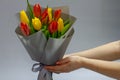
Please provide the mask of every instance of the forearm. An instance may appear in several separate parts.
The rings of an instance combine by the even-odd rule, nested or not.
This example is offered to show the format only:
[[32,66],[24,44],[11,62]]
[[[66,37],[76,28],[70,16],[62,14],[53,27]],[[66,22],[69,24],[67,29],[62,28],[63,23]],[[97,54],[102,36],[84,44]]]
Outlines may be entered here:
[[94,71],[108,76],[111,77],[118,79],[120,79],[120,63],[118,62],[105,61],[101,60],[91,59],[87,58],[83,58],[83,67]]
[[116,42],[112,42],[98,47],[91,49],[79,52],[71,54],[69,55],[75,55],[84,57],[96,59],[109,60],[113,60],[120,59],[120,41],[114,41]]

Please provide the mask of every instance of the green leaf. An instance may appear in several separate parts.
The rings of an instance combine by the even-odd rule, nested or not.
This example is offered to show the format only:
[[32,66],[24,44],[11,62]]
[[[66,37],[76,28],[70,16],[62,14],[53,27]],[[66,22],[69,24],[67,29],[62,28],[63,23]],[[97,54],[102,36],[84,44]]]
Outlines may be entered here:
[[32,23],[29,23],[30,30],[30,34],[36,33],[35,32],[35,31],[33,27]]
[[71,26],[72,24],[72,22],[70,22],[66,24],[62,32],[60,33],[63,35],[66,33]]
[[64,26],[66,26],[70,21],[70,19],[68,19],[64,21]]
[[50,34],[48,30],[46,30],[45,33],[45,35],[47,39],[47,41],[50,36]]
[[31,7],[29,1],[27,0],[27,4],[29,9],[30,15],[31,20],[30,18],[31,21],[33,17],[34,18],[33,12]]

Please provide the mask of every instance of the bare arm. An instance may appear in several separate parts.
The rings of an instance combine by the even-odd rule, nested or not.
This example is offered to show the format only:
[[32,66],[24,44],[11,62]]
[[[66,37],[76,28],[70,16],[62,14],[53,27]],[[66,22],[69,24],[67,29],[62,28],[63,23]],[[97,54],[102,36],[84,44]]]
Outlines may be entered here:
[[112,42],[98,47],[91,49],[80,52],[74,53],[69,55],[75,55],[89,58],[95,59],[108,60],[113,60],[120,59],[120,41],[114,41],[116,42]]
[[116,42],[112,42],[98,47],[88,50],[80,52],[75,53],[68,55],[63,59],[57,62],[55,66],[46,66],[45,68],[50,71],[58,73],[67,72],[69,72],[82,67],[82,68],[86,68],[100,73],[114,78],[119,79],[120,79],[120,62],[107,61],[109,60],[113,60],[120,59],[120,41],[114,41]]
[[78,56],[70,56],[68,57],[67,57],[57,62],[55,66],[45,66],[46,69],[52,72],[58,73],[69,72],[80,68],[84,68],[89,69],[91,70],[102,74],[113,78],[120,79],[120,62],[107,61],[94,59],[87,58]]
[[94,71],[108,76],[111,77],[118,79],[120,79],[120,62],[114,62],[110,61],[98,60],[95,59],[83,58],[83,67]]

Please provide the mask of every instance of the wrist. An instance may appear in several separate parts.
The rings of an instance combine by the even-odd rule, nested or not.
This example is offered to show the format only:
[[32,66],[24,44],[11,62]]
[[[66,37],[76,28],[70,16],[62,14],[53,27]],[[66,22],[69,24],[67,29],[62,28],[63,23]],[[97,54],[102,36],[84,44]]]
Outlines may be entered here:
[[78,66],[84,68],[86,65],[86,59],[88,58],[78,56],[78,58],[76,58]]
[[80,57],[81,59],[81,64],[83,68],[87,68],[87,64],[89,61],[89,59],[85,57]]

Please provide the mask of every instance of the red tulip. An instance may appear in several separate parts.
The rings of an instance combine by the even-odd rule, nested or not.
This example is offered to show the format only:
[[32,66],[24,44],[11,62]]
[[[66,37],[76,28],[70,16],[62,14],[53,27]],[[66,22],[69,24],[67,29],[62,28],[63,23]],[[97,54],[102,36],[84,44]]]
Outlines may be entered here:
[[35,17],[39,18],[41,15],[41,8],[39,4],[35,4],[33,7],[33,12]]
[[49,26],[48,29],[50,33],[54,33],[57,32],[58,28],[58,24],[57,21],[52,21]]
[[61,9],[57,9],[59,10],[55,10],[54,15],[54,19],[57,20],[60,18],[61,14]]
[[30,30],[27,24],[22,22],[20,24],[20,28],[22,33],[24,36],[28,36],[30,34]]
[[48,13],[47,9],[45,9],[41,16],[41,21],[43,24],[47,24],[48,17]]

